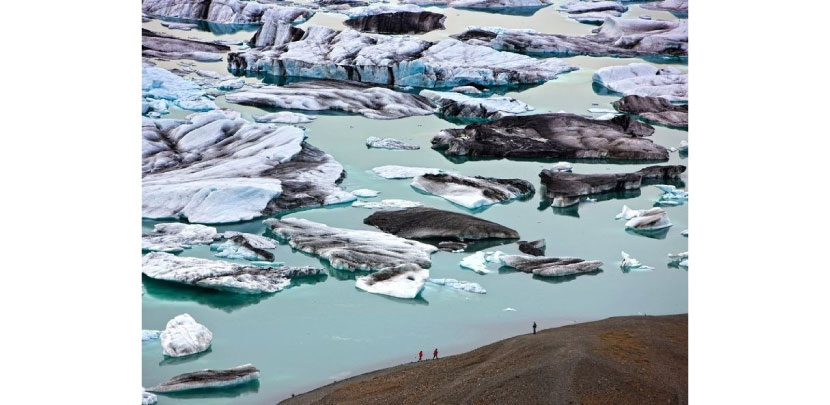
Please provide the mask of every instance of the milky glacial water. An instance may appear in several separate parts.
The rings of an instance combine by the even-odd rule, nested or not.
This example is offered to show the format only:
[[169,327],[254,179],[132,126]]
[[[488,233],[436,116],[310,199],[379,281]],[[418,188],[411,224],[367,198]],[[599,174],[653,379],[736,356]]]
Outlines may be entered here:
[[[544,328],[620,315],[685,313],[688,309],[688,271],[668,266],[667,254],[687,251],[687,239],[680,232],[688,228],[688,205],[665,208],[674,225],[661,240],[626,232],[622,221],[613,220],[624,204],[636,209],[651,208],[661,192],[651,185],[624,198],[581,204],[576,210],[545,207],[539,192],[539,172],[551,162],[497,159],[454,162],[430,148],[430,140],[439,130],[459,126],[435,116],[413,117],[395,120],[371,120],[360,116],[306,112],[318,118],[304,126],[310,143],[333,155],[347,170],[344,189],[372,188],[382,193],[369,201],[393,198],[418,201],[426,206],[467,213],[517,229],[524,240],[547,239],[547,256],[571,256],[604,261],[600,273],[567,278],[540,279],[528,274],[501,270],[491,264],[492,274],[480,275],[457,265],[467,253],[436,252],[432,257],[431,277],[474,281],[487,288],[487,295],[471,294],[429,285],[417,300],[395,299],[358,290],[354,285],[355,274],[331,269],[326,262],[283,245],[275,249],[276,260],[291,265],[312,265],[327,268],[327,274],[272,295],[250,296],[216,292],[160,282],[143,277],[143,329],[163,329],[169,319],[186,312],[215,333],[210,351],[181,359],[165,358],[157,340],[142,343],[142,386],[150,387],[178,374],[209,368],[227,368],[251,362],[262,371],[259,382],[228,390],[159,395],[159,404],[275,403],[291,395],[370,370],[414,360],[419,349],[428,353],[437,347],[442,355],[459,353],[487,343],[530,331],[532,321]],[[463,174],[525,179],[535,184],[538,192],[531,198],[471,212],[438,197],[421,194],[409,186],[410,180],[386,180],[371,173],[371,168],[387,164],[433,167]],[[597,94],[591,83],[592,72],[601,67],[642,61],[637,59],[574,57],[565,60],[581,69],[544,84],[505,92],[537,108],[532,113],[557,112],[588,114],[587,108],[610,108],[618,96]],[[531,28],[550,33],[587,34],[594,26],[576,23],[556,13],[555,6],[542,9],[531,16],[514,16],[444,8],[428,8],[447,15],[446,30],[421,35],[433,41],[461,31],[468,25]],[[376,230],[362,223],[373,211],[346,205],[287,213],[340,228]],[[141,25],[147,29],[201,39],[249,39],[256,28],[232,32],[167,30],[154,20]],[[633,172],[649,164],[582,163],[574,162],[574,173]],[[391,151],[366,148],[364,142],[368,136],[393,137],[422,147],[416,151]],[[689,138],[687,132],[657,126],[652,141],[670,148]],[[621,249],[654,268],[651,272],[622,272],[619,267]],[[265,229],[261,219],[216,227],[221,231],[234,230],[264,235]],[[342,29],[342,15],[319,13],[302,25],[317,24]],[[219,96],[217,105],[242,112],[245,118],[266,112],[262,109],[227,103]],[[641,9],[633,4],[625,17],[647,14],[660,19],[676,19],[672,14]],[[206,245],[187,250],[181,255],[217,259]],[[197,68],[227,73],[225,63],[195,63]],[[487,248],[518,254],[515,243]],[[688,164],[688,159],[674,152],[668,164]],[[185,117],[189,112],[173,109],[165,118]],[[176,68],[176,61],[156,61],[161,67]],[[148,232],[156,222],[145,220],[142,227]],[[689,190],[688,175],[684,175],[685,187]]]

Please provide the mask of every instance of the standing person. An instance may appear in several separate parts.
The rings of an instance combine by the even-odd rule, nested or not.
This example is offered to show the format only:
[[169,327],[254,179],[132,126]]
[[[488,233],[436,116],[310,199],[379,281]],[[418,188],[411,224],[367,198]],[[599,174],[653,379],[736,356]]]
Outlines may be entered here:
[[536,322],[534,321],[532,326],[533,330],[533,334],[535,335],[536,334],[536,330],[537,326]]
[[418,361],[421,361],[422,360],[423,352],[424,351],[419,351],[418,356]]
[[438,350],[436,347],[433,353],[433,360],[436,359],[437,359],[438,355]]

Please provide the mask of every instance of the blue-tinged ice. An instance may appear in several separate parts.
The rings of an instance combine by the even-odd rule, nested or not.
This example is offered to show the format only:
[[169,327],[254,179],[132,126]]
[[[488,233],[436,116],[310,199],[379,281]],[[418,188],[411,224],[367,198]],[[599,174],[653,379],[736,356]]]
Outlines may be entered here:
[[142,67],[142,97],[149,99],[162,99],[167,100],[182,109],[193,111],[209,111],[217,108],[216,104],[207,97],[203,89],[195,83],[189,80],[182,78],[167,70],[159,67]]

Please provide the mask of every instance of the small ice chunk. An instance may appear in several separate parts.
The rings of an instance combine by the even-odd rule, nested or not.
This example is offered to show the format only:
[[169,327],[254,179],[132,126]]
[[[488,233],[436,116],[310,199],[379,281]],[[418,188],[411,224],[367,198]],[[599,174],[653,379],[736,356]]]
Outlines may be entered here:
[[668,185],[654,185],[664,193],[658,199],[657,204],[667,206],[674,206],[681,205],[688,200],[688,192],[678,189],[674,186]]
[[688,233],[689,233],[688,229],[681,231],[681,235],[687,237],[688,237]]
[[371,293],[386,295],[398,298],[411,299],[416,298],[422,291],[426,282],[429,277],[429,271],[415,264],[409,263],[386,268],[366,276],[358,277],[356,281],[356,287]]
[[441,173],[441,169],[432,168],[414,167],[410,167],[391,165],[382,166],[373,168],[372,171],[383,178],[390,179],[403,179],[416,177],[425,174],[436,174]]
[[513,312],[517,311],[516,309],[508,307],[508,308],[503,309],[503,311],[508,312]]
[[154,340],[159,338],[162,331],[158,330],[142,330],[142,341]]
[[619,114],[619,112],[615,110],[611,109],[603,108],[588,108],[589,113],[600,114]]
[[369,209],[403,209],[408,208],[419,207],[423,205],[418,202],[411,201],[399,199],[383,199],[385,200],[369,202],[363,201],[357,201],[352,204],[353,207],[361,207]]
[[243,87],[245,83],[244,79],[232,79],[230,80],[226,80],[221,82],[217,84],[216,88],[220,90],[227,91],[237,90]]
[[369,189],[359,189],[351,191],[353,192],[351,193],[357,197],[364,198],[370,198],[378,196],[380,192],[375,190]]
[[277,123],[292,124],[309,123],[317,117],[304,114],[286,111],[279,111],[281,112],[270,113],[253,117],[254,121],[258,123]]
[[386,149],[393,150],[417,150],[421,148],[417,145],[409,144],[399,140],[392,138],[385,138],[383,139],[373,136],[366,139],[366,146],[370,148]]
[[142,405],[153,405],[157,403],[157,396],[154,394],[144,391],[142,393]]
[[626,252],[622,251],[621,254],[623,259],[619,267],[625,271],[645,271],[652,270],[655,268],[648,266],[644,265],[634,258],[630,257]]
[[681,252],[683,253],[668,254],[670,264],[684,267],[688,267],[688,252]]
[[563,172],[571,172],[573,168],[572,164],[568,162],[557,162],[552,166],[548,169],[552,171]]
[[213,335],[211,331],[203,325],[196,322],[190,315],[185,313],[175,317],[167,323],[165,330],[161,332],[160,337],[164,355],[174,357],[181,357],[205,351],[210,347]]
[[443,279],[428,279],[427,281],[432,284],[443,286],[459,290],[473,293],[484,294],[487,292],[480,284],[472,282],[464,281],[460,281],[455,279],[449,278]]
[[459,264],[460,266],[474,271],[479,274],[487,274],[491,272],[487,267],[487,263],[502,263],[502,257],[507,256],[505,252],[498,251],[480,251],[464,257]]

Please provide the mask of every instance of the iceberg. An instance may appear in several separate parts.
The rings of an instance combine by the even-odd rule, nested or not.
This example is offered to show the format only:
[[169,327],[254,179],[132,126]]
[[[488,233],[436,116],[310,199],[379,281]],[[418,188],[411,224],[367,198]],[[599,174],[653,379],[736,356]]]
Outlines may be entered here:
[[652,267],[641,264],[637,259],[630,257],[626,252],[622,251],[621,255],[623,259],[619,267],[624,271],[632,271],[630,270],[639,271],[647,271],[655,269]]
[[432,168],[414,167],[410,167],[391,165],[382,166],[373,168],[372,171],[383,178],[390,179],[402,179],[411,178],[427,174],[436,174],[441,173],[441,169]]
[[358,190],[353,190],[351,193],[357,197],[362,198],[370,198],[378,196],[380,192],[375,190],[367,189],[356,189]]
[[581,199],[591,195],[612,192],[622,192],[628,190],[640,190],[643,181],[657,181],[678,180],[687,167],[680,165],[668,165],[666,166],[650,166],[633,173],[595,174],[581,174],[557,171],[546,169],[539,174],[542,183],[545,187],[546,198],[551,199],[553,207],[565,207],[577,204]]
[[421,148],[417,145],[413,145],[393,138],[380,138],[372,136],[366,139],[366,146],[369,148],[374,148],[396,150],[417,150]]
[[337,228],[299,218],[283,218],[281,219],[266,219],[264,223],[278,239],[301,251],[321,257],[329,261],[330,265],[336,269],[352,271],[359,270],[374,271],[403,264],[416,264],[424,269],[431,266],[430,255],[438,249],[430,245],[402,238],[382,232]]
[[250,382],[259,378],[260,371],[250,364],[246,364],[225,370],[215,370],[209,369],[178,375],[156,386],[146,389],[149,391],[161,393],[164,392],[175,392],[199,389],[220,389],[243,384]]
[[618,0],[610,1],[597,1],[573,0],[561,4],[557,10],[568,15],[568,17],[581,23],[600,25],[604,23],[607,17],[619,17],[629,9]]
[[144,391],[142,393],[142,405],[153,405],[157,403],[157,396],[154,394]]
[[479,284],[474,282],[465,281],[461,281],[454,279],[450,278],[438,279],[433,279],[431,278],[426,281],[431,284],[442,286],[462,291],[473,293],[481,294],[485,294],[486,290]]
[[196,322],[189,314],[182,314],[175,317],[168,322],[164,331],[161,332],[160,338],[164,356],[181,357],[205,351],[210,347],[213,335],[213,333],[205,326]]
[[410,4],[390,4],[377,3],[362,7],[357,7],[342,11],[349,18],[343,23],[349,27],[364,32],[370,32],[384,34],[418,34],[444,28],[445,15],[427,11],[416,5]]
[[455,92],[439,92],[431,90],[423,90],[418,94],[430,100],[438,106],[438,113],[450,117],[496,119],[506,116],[520,114],[534,109],[528,105],[514,98],[505,96],[473,97]]
[[356,279],[356,287],[362,290],[372,293],[386,295],[398,298],[409,299],[416,298],[422,291],[426,282],[429,277],[429,271],[415,264],[408,263],[392,267],[383,268],[379,271],[366,276],[361,276]]
[[670,185],[654,185],[664,193],[658,198],[657,204],[664,206],[674,206],[681,205],[687,201],[688,201],[688,192],[678,189],[674,186]]
[[387,210],[391,209],[393,210],[417,207],[423,206],[421,203],[412,201],[397,199],[383,199],[385,200],[371,202],[361,201],[356,201],[351,205],[355,207],[361,207],[369,209],[374,209]]
[[179,108],[192,111],[209,111],[217,108],[216,104],[206,96],[206,94],[200,86],[190,80],[184,79],[165,69],[158,67],[142,67],[142,96],[146,99],[162,99],[170,101]]
[[356,82],[344,82],[329,80],[319,80],[293,83],[283,86],[269,86],[228,94],[225,99],[230,103],[270,108],[293,109],[315,111],[337,111],[363,115],[368,118],[379,119],[393,119],[421,115],[429,115],[434,113],[434,108],[428,100],[418,95],[399,92],[383,87],[376,87]]
[[668,255],[669,259],[669,264],[678,266],[688,268],[688,256],[689,258],[688,252],[681,252],[683,253],[671,254]]
[[432,147],[447,156],[506,158],[567,159],[663,160],[668,160],[669,154],[666,148],[643,138],[652,134],[655,128],[624,115],[617,116],[607,120],[599,120],[566,113],[551,113],[534,115],[508,116],[492,122],[472,124],[465,127],[441,130],[432,140]]
[[536,256],[544,256],[546,245],[545,239],[540,239],[538,240],[529,242],[527,241],[521,241],[517,242],[520,251],[529,255]]
[[621,213],[616,216],[615,219],[626,219],[625,228],[637,231],[655,231],[664,229],[672,226],[667,214],[662,208],[657,207],[646,210],[633,210],[624,205]]
[[424,174],[417,177],[412,181],[411,186],[416,189],[428,194],[436,195],[456,204],[469,209],[473,209],[517,199],[524,199],[532,196],[535,191],[534,186],[527,181],[520,179],[502,179],[478,176],[470,177],[448,173]]
[[142,29],[142,56],[147,57],[154,57],[164,59],[189,59],[206,62],[217,61],[221,61],[224,53],[230,51],[230,47],[225,45],[181,38],[152,31],[146,29]]
[[157,330],[148,330],[144,329],[143,331],[142,329],[142,341],[147,341],[152,340],[159,339],[162,332],[163,331]]
[[305,21],[313,15],[313,11],[301,8],[289,7],[272,4],[261,3],[254,1],[232,0],[143,0],[142,5],[142,13],[151,16],[167,17],[190,20],[203,20],[223,24],[259,24],[273,21],[300,22]]
[[571,172],[573,168],[573,164],[566,162],[557,162],[547,170],[555,172]]
[[377,212],[364,219],[364,224],[371,225],[385,232],[394,234],[397,236],[412,239],[434,239],[460,241],[491,239],[516,239],[520,237],[516,231],[496,223],[465,214],[424,207],[425,208],[410,208],[402,210]]
[[646,63],[634,63],[627,65],[602,67],[593,74],[593,82],[615,93],[625,96],[634,95],[646,97],[661,97],[671,101],[685,102],[688,98],[688,75],[676,69],[670,67],[664,68],[659,68]]
[[321,273],[321,268],[305,267],[272,267],[245,265],[224,261],[218,261],[189,257],[179,257],[165,252],[153,252],[143,256],[142,263],[142,272],[147,276],[154,279],[179,283],[223,291],[244,294],[252,294],[275,293],[289,287],[293,278],[317,275]]
[[600,261],[566,257],[543,257],[523,255],[506,255],[501,258],[502,263],[506,266],[514,268],[520,271],[542,277],[553,277],[568,276],[593,272],[599,269],[604,264]]
[[224,242],[211,245],[211,250],[218,251],[214,256],[229,259],[242,259],[254,261],[263,261],[270,262],[274,260],[274,254],[263,249],[274,249],[278,246],[275,241],[269,238],[252,234],[231,231],[223,233]]
[[155,224],[153,232],[142,234],[142,250],[147,251],[156,251],[173,253],[180,252],[194,245],[209,244],[220,237],[215,228],[208,226],[196,224],[172,223]]
[[498,251],[480,251],[462,258],[459,264],[460,266],[474,271],[479,274],[487,274],[491,272],[487,267],[487,263],[493,263],[502,264],[503,257],[507,256],[504,252]]
[[254,121],[258,123],[275,123],[294,124],[309,123],[316,118],[316,117],[294,112],[284,111],[278,111],[280,112],[270,113],[253,117]]
[[637,115],[646,122],[677,128],[688,129],[688,104],[674,104],[664,97],[628,95],[616,101],[612,104],[618,111]]

